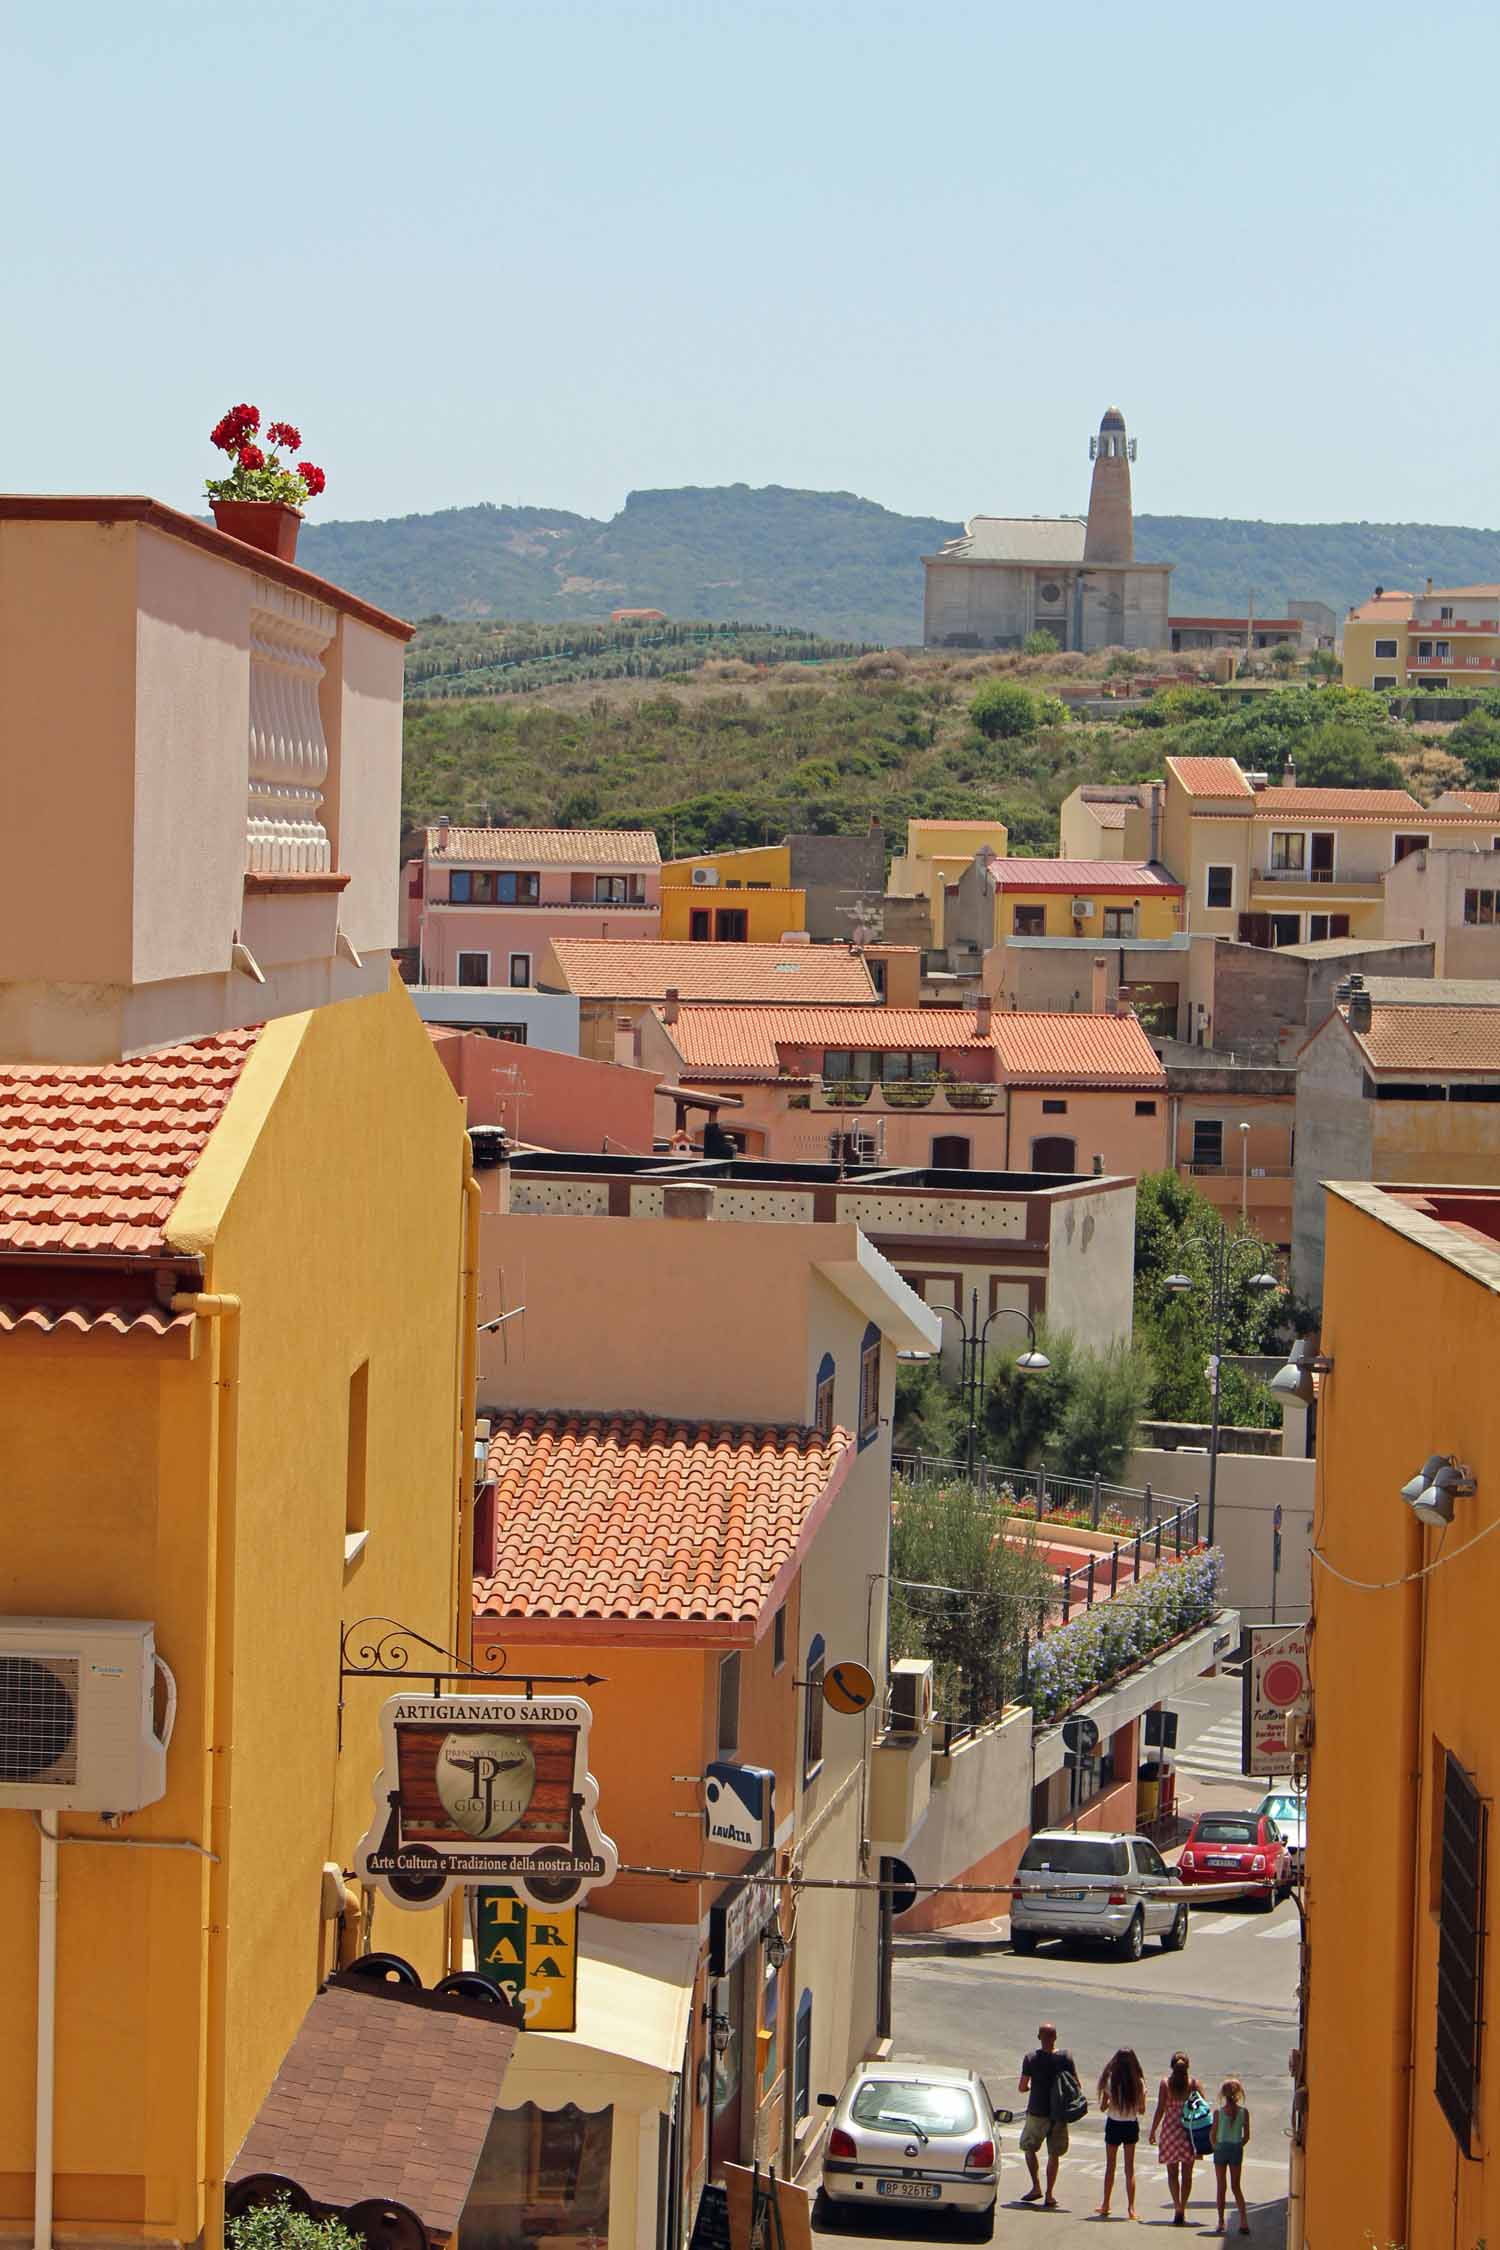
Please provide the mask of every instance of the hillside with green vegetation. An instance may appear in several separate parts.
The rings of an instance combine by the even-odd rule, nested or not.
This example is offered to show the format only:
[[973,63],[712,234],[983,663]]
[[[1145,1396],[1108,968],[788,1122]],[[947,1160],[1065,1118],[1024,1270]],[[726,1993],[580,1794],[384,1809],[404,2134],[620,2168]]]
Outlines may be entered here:
[[[735,616],[768,620],[839,639],[909,645],[921,638],[922,558],[962,529],[958,523],[894,512],[852,494],[734,486],[633,492],[610,521],[542,508],[481,505],[381,521],[309,523],[301,531],[300,557],[310,567],[406,618],[527,619],[544,626],[606,618],[616,606],[656,606],[675,619]],[[1136,517],[1136,553],[1175,564],[1171,603],[1175,613],[1242,613],[1251,587],[1259,615],[1277,613],[1292,596],[1321,599],[1340,611],[1381,584],[1420,586],[1427,575],[1453,585],[1500,578],[1500,533],[1456,527],[1367,523],[1306,525],[1149,514]],[[978,493],[974,507],[1003,508],[1003,495]]]
[[866,653],[868,644],[823,638],[790,626],[670,621],[617,625],[576,621],[556,626],[426,620],[406,657],[406,691],[409,701],[498,694],[524,694],[585,681],[674,678],[690,674],[712,660],[738,661],[764,671],[788,663],[817,666]]
[[1286,662],[1266,665],[1267,688],[1247,707],[1192,679],[1088,717],[1073,716],[1056,691],[1117,685],[1138,659],[1035,655],[983,659],[884,652],[816,667],[787,663],[767,672],[743,663],[710,662],[684,680],[586,683],[525,696],[451,697],[408,704],[405,738],[405,825],[418,826],[445,812],[457,822],[653,827],[668,855],[761,842],[789,831],[855,832],[877,817],[894,843],[909,817],[997,817],[1007,822],[1013,852],[1043,854],[1057,850],[1059,804],[1078,783],[1139,780],[1159,773],[1169,753],[1235,754],[1247,768],[1279,773],[1291,751],[1303,785],[1369,786],[1405,782],[1425,799],[1464,782],[1493,787],[1500,778],[1500,709],[1481,705],[1457,728],[1409,723],[1379,698],[1305,676],[1277,684]]

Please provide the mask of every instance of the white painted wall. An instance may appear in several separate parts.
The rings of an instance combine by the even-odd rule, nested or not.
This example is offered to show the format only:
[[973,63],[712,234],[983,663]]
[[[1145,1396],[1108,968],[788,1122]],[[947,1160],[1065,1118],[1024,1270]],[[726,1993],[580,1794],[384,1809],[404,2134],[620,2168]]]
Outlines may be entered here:
[[959,1744],[950,1757],[934,1754],[931,1799],[926,1818],[905,1855],[921,1883],[954,1880],[1030,1825],[1032,1716],[1028,1707]]
[[[1272,1514],[1279,1501],[1283,1509],[1282,1564],[1277,1587],[1277,1619],[1305,1619],[1311,1602],[1311,1542],[1316,1464],[1312,1460],[1220,1454],[1217,1479],[1216,1540],[1225,1552],[1226,1574],[1220,1598],[1239,1610],[1246,1624],[1268,1622],[1271,1614]],[[1135,1487],[1149,1483],[1155,1495],[1205,1501],[1204,1536],[1209,1465],[1206,1453],[1152,1450],[1131,1453],[1123,1480]]]

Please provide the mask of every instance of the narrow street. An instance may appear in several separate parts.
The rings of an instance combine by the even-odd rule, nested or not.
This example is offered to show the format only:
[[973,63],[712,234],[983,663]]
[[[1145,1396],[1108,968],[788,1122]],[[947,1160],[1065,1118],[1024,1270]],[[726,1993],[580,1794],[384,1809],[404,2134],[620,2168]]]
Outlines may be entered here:
[[[1151,1946],[1134,1966],[1082,1947],[1066,1955],[1053,1944],[1022,1960],[1007,1949],[904,1955],[895,1968],[895,2056],[974,2067],[984,2077],[996,2106],[1015,2108],[1018,2122],[1001,2133],[1002,2177],[996,2243],[1043,2242],[1060,2250],[1097,2242],[1104,2163],[1103,2126],[1095,2108],[1074,2132],[1058,2179],[1059,2212],[1018,2204],[1029,2183],[1017,2143],[1024,2098],[1016,2091],[1020,2062],[1043,2020],[1055,2021],[1092,2103],[1099,2070],[1117,2046],[1134,2047],[1147,2074],[1149,2123],[1158,2082],[1174,2049],[1185,2049],[1211,2098],[1230,2074],[1243,2080],[1252,2117],[1252,2143],[1243,2172],[1254,2240],[1279,2246],[1283,2238],[1288,2157],[1289,2052],[1296,2042],[1299,1919],[1295,1901],[1267,1913],[1249,1907],[1210,1905],[1194,1910],[1188,1947],[1178,1955]],[[1236,1776],[1239,1680],[1227,1677],[1197,1683],[1180,1701],[1180,1806],[1188,1816],[1202,1807],[1252,1803],[1262,1790]],[[909,2216],[891,2212],[822,2237],[820,2245],[972,2240],[963,2223],[933,2222],[914,2230]],[[1145,2124],[1138,2159],[1137,2214],[1146,2227],[1172,2226],[1164,2170],[1145,2141]],[[1216,2217],[1213,2166],[1205,2161],[1195,2168],[1188,2232],[1208,2233]],[[1125,2220],[1124,2180],[1117,2175],[1111,2220]]]

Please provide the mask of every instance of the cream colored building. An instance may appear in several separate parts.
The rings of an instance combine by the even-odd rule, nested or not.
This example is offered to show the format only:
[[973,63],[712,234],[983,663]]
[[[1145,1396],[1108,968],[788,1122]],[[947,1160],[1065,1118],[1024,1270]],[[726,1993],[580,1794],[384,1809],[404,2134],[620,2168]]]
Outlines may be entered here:
[[946,899],[978,852],[985,848],[1004,858],[1008,847],[1008,828],[999,820],[961,820],[909,819],[905,850],[894,857],[887,887],[891,898],[926,901],[929,923],[928,946],[937,950],[946,945]]
[[1080,785],[1060,806],[1060,859],[1146,861],[1158,857],[1160,808],[1164,791],[1161,782],[1121,785]]

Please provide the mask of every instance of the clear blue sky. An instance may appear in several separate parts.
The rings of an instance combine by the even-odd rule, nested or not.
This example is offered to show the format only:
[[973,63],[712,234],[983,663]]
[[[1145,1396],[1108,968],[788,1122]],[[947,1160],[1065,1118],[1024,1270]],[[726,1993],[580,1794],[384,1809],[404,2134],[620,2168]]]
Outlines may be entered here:
[[941,515],[1083,509],[1089,432],[1116,401],[1140,440],[1136,506],[1153,512],[1500,523],[1495,417],[1500,13],[1493,6],[1293,5],[1018,5],[1012,0],[577,5],[577,1],[223,7],[215,0],[59,8],[13,0],[0,11],[4,251],[0,482],[15,489],[136,490],[199,506],[212,421],[241,397],[297,422],[330,481],[320,518],[392,515],[490,498],[612,514],[632,487],[741,481],[851,489],[898,509]]

